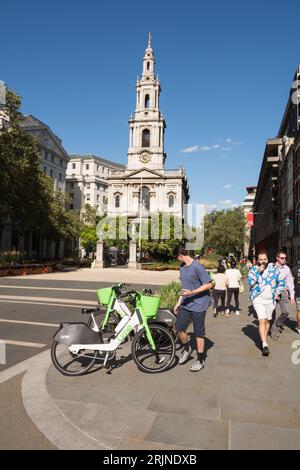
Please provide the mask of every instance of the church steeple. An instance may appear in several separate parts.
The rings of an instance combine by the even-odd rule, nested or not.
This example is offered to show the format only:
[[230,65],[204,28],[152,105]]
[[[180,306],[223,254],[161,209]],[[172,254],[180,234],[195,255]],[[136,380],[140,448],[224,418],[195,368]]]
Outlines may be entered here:
[[134,119],[131,116],[129,120],[130,132],[127,169],[135,169],[144,166],[154,169],[163,170],[165,157],[164,150],[164,130],[166,126],[163,116],[160,112],[159,107],[159,98],[161,89],[158,77],[155,78],[155,62],[154,53],[152,47],[152,40],[151,33],[149,33],[148,45],[145,51],[143,62],[143,66],[141,79],[138,78],[136,84],[136,106]]
[[146,50],[145,49],[145,54],[143,60],[143,65],[142,80],[145,80],[154,79],[155,69],[155,60],[151,42],[152,40],[151,33],[149,32],[148,46]]

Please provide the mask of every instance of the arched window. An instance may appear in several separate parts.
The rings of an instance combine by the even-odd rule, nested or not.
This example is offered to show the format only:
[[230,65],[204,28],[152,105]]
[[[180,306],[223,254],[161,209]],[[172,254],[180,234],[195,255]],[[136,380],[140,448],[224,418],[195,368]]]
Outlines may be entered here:
[[116,195],[115,198],[115,208],[120,208],[120,195]]
[[146,94],[145,97],[145,106],[143,107],[148,108],[149,108],[150,102],[150,98],[148,94]]
[[139,198],[140,203],[142,206],[143,207],[148,210],[150,209],[150,191],[148,187],[144,186],[143,186],[140,191]]
[[169,195],[169,208],[173,208],[174,206],[175,200],[174,195],[170,194],[172,195]]
[[150,62],[147,62],[147,71],[151,70],[150,69]]
[[144,129],[142,133],[142,147],[150,147],[150,130],[148,129]]

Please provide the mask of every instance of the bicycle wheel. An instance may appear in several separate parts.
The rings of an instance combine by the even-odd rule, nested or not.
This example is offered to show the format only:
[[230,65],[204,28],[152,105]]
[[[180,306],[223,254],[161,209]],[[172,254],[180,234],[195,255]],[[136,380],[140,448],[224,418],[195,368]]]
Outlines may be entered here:
[[51,358],[54,365],[58,371],[67,376],[78,376],[86,374],[90,370],[94,364],[97,354],[97,350],[81,350],[76,354],[70,352],[67,346],[59,343],[55,340],[53,340],[51,346]]
[[137,366],[141,371],[149,373],[156,373],[164,371],[169,368],[173,361],[175,356],[175,346],[173,337],[167,328],[159,325],[150,325],[149,326],[156,348],[154,352],[149,343],[144,329],[140,330],[134,337],[132,344],[132,357]]
[[[104,342],[108,342],[113,335],[116,327],[118,324],[120,320],[119,314],[115,312],[111,312],[109,317],[108,322],[103,330],[102,329],[102,325],[105,318],[105,313],[98,313],[100,314],[94,316],[96,322],[101,332],[102,337]],[[88,320],[87,324],[91,329],[93,325],[92,317],[90,316]]]

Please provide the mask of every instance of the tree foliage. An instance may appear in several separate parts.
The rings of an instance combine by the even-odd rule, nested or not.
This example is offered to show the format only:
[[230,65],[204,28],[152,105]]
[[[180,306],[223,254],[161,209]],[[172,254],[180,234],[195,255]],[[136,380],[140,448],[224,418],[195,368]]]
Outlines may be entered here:
[[67,195],[61,192],[55,192],[52,179],[41,170],[41,157],[37,140],[31,135],[24,132],[20,124],[21,116],[19,109],[21,102],[20,97],[7,89],[5,110],[10,119],[10,127],[0,132],[0,185],[1,189],[0,208],[0,229],[7,220],[17,226],[20,232],[28,230],[50,239],[64,238],[62,239],[78,238],[80,231],[80,221],[79,216],[75,211],[66,211]]
[[213,250],[219,255],[227,255],[231,253],[238,257],[243,250],[243,246],[246,238],[245,231],[246,223],[242,208],[240,207],[234,209],[218,211],[214,211],[205,216],[204,225],[204,244],[206,250]]

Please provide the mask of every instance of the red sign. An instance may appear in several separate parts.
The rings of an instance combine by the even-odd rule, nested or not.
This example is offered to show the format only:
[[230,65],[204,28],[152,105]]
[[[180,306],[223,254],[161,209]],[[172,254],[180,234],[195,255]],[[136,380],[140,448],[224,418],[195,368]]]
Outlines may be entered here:
[[254,214],[251,212],[250,211],[247,215],[248,226],[251,227],[254,225]]

